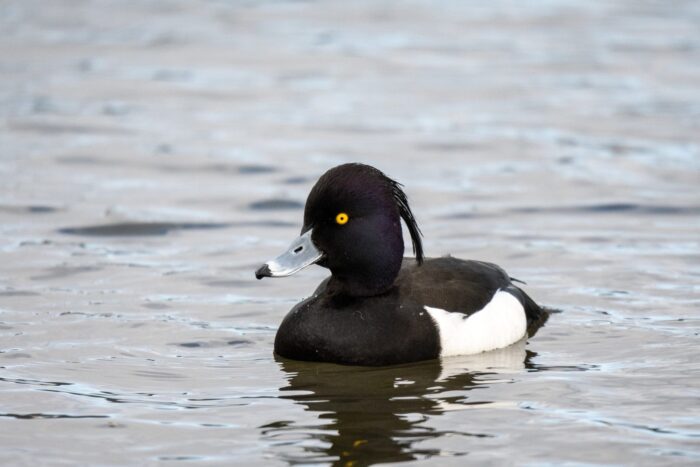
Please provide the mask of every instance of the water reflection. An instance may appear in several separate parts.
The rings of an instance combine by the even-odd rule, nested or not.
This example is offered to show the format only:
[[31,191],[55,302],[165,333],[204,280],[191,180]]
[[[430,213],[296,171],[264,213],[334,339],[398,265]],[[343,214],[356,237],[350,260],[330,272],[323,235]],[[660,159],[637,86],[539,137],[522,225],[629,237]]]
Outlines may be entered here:
[[[490,433],[442,431],[430,427],[426,422],[448,410],[465,409],[476,404],[491,404],[498,401],[470,401],[470,391],[478,389],[486,389],[492,384],[502,383],[530,366],[529,361],[535,354],[526,350],[524,340],[508,348],[477,355],[380,368],[354,367],[276,359],[287,377],[288,384],[280,389],[282,398],[291,400],[318,414],[320,425],[300,425],[290,421],[282,421],[261,427],[263,437],[276,445],[284,445],[286,452],[280,456],[291,464],[314,462],[326,462],[339,466],[366,465],[382,462],[395,462],[419,459],[440,455],[462,455],[468,452],[446,453],[422,447],[421,441],[440,437],[447,434],[481,438],[495,436]],[[296,444],[304,450],[294,456],[289,449],[289,444]]]

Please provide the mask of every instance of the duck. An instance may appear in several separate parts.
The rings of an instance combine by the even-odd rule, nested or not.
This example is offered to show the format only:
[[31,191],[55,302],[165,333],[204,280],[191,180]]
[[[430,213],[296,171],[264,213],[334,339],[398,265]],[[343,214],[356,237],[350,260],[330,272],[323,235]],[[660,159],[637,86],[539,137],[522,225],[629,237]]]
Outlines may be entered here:
[[[259,267],[255,272],[256,279],[286,277],[314,264],[329,269],[331,274],[320,283],[313,294],[293,307],[284,318],[275,335],[274,354],[293,360],[367,366],[388,366],[460,355],[476,354],[506,347],[532,336],[548,318],[548,310],[536,304],[501,267],[488,262],[460,259],[450,256],[428,258],[424,256],[421,232],[402,185],[373,166],[359,163],[347,163],[332,168],[323,174],[312,188],[306,200],[300,234],[283,253]],[[412,242],[414,257],[405,257],[401,219],[405,223]]]

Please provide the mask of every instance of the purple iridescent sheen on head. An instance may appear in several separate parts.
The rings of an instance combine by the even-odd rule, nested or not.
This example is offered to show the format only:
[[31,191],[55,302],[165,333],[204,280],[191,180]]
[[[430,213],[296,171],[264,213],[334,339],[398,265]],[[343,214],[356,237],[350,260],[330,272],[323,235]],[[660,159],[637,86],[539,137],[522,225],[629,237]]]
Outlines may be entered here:
[[[400,219],[404,219],[410,232],[417,261],[421,263],[423,259],[420,231],[412,214],[405,195],[400,185],[375,168],[361,164],[346,164],[331,169],[321,177],[311,191],[306,203],[302,233],[312,229],[312,239],[317,248],[324,253],[324,259],[319,264],[330,269],[336,286],[350,295],[363,296],[380,294],[391,287],[401,267],[404,247]],[[348,214],[350,220],[341,226],[334,220],[340,211]]]

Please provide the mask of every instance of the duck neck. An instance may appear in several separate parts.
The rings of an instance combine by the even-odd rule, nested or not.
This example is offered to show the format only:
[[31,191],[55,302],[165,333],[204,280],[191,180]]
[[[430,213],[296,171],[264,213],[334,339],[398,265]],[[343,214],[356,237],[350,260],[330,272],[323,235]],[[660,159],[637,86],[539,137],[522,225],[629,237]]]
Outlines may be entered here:
[[329,285],[331,291],[347,295],[357,297],[363,297],[380,295],[388,291],[393,285],[399,270],[395,270],[389,279],[385,272],[380,274],[373,274],[369,273],[361,276],[357,274],[347,275],[340,273],[333,272]]
[[391,289],[401,269],[403,257],[403,241],[399,236],[398,241],[391,242],[383,251],[366,256],[365,261],[352,264],[341,264],[336,267],[330,266],[332,274],[330,285],[334,291],[351,296],[362,297],[380,295]]

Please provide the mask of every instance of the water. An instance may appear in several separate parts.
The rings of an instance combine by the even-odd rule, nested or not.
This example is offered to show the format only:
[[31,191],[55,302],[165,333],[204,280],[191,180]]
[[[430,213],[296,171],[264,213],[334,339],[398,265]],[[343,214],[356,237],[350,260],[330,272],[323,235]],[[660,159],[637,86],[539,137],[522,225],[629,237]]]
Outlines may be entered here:
[[[3,465],[201,463],[252,465],[331,464],[347,466],[412,460],[431,465],[558,464],[696,465],[700,460],[700,196],[700,9],[697,2],[577,1],[427,3],[423,2],[115,2],[92,0],[83,2],[4,1],[0,8],[0,459]],[[539,302],[562,310],[530,342],[492,353],[388,368],[355,368],[277,360],[271,355],[275,330],[289,308],[313,290],[326,271],[314,267],[288,279],[254,281],[253,270],[286,247],[300,228],[303,202],[316,177],[345,160],[371,163],[404,183],[425,236],[426,253],[494,261],[528,284],[525,289]]]

